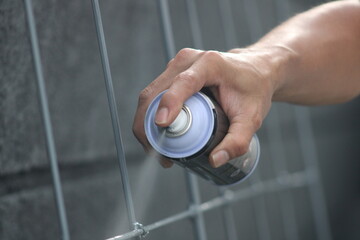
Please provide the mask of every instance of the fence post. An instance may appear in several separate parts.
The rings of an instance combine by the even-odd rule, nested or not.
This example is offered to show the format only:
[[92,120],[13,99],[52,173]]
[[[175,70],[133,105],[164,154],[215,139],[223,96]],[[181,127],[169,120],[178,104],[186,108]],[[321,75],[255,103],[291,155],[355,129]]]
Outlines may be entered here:
[[136,220],[133,202],[130,185],[125,156],[124,148],[122,142],[121,132],[120,125],[117,108],[112,79],[106,44],[103,27],[100,9],[98,0],[92,0],[92,4],[94,17],[97,36],[99,48],[103,70],[108,101],[111,117],[112,124],[115,143],[117,153],[117,157],[120,169],[121,176],[123,188],[129,221],[132,226],[129,226],[136,230],[140,228],[143,230],[143,234],[147,233],[142,229],[142,225],[137,222]]
[[55,197],[60,225],[62,237],[63,240],[70,240],[67,218],[62,189],[58,165],[56,149],[54,141],[53,133],[49,110],[48,101],[46,94],[46,88],[44,79],[41,59],[40,54],[39,43],[37,35],[36,24],[33,11],[32,2],[31,0],[24,0],[26,16],[31,44],[31,48],[33,60],[36,76],[38,91],[38,95],[41,109],[42,120],[44,125],[45,130],[46,142],[46,147],[51,169],[53,184],[53,186]]
[[[193,218],[193,222],[197,239],[202,240],[207,240],[206,234],[205,225],[202,213],[199,211],[197,209],[201,203],[199,188],[198,183],[198,179],[192,174],[186,171],[186,179],[189,198],[190,209],[191,207],[195,212],[196,210],[196,214]],[[168,62],[175,56],[176,52],[175,44],[172,27],[170,14],[169,11],[168,0],[158,0],[160,15],[161,24],[163,32],[165,49],[166,51],[166,58]]]

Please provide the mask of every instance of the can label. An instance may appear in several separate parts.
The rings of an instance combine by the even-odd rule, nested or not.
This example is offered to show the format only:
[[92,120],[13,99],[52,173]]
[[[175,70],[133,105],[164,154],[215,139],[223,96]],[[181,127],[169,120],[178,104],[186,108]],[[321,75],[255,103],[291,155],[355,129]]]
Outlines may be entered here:
[[260,146],[256,134],[252,139],[247,153],[242,156],[233,159],[218,168],[213,168],[209,163],[209,155],[216,145],[218,145],[225,136],[228,130],[229,124],[227,117],[217,102],[208,96],[201,92],[196,93],[185,102],[182,110],[174,122],[167,128],[158,127],[155,123],[155,114],[164,91],[152,101],[147,110],[144,123],[145,131],[148,140],[154,149],[162,155],[170,159],[177,164],[187,169],[203,178],[212,182],[218,185],[227,185],[237,183],[249,176],[256,167],[260,153]]

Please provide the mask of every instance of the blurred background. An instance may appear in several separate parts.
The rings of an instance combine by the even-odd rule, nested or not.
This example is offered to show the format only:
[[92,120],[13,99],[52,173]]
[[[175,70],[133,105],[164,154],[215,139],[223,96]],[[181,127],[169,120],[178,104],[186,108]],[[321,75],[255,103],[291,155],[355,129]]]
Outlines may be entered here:
[[[91,5],[90,1],[33,0],[34,10],[57,150],[70,230],[71,239],[103,239],[129,231],[123,192],[117,160]],[[37,91],[23,1],[19,0],[0,0],[0,239],[59,239],[60,234],[44,137],[44,132],[37,96]],[[154,159],[148,159],[132,134],[131,129],[139,92],[164,70],[166,63],[158,8],[155,0],[101,0],[100,4],[115,90],[137,220],[145,225],[187,209],[187,197],[183,170],[178,165],[168,170],[162,169]],[[360,114],[360,98],[351,102],[336,106],[310,107],[310,113],[332,235],[334,239],[360,239]],[[246,46],[289,16],[322,3],[315,0],[297,0],[285,1],[290,12],[281,12],[280,1],[263,0],[251,1],[231,0],[236,42],[233,47]],[[261,198],[264,204],[269,230],[269,239],[285,239],[280,207],[282,192],[265,194],[241,200],[232,205],[239,239],[262,239],[256,224],[256,198]],[[283,141],[278,143],[285,149],[284,154],[290,173],[305,169],[294,114],[294,106],[286,104],[275,104],[277,109],[268,116],[277,117]],[[220,20],[219,0],[196,0],[204,48],[225,51],[228,45],[224,36],[224,29]],[[308,187],[288,189],[295,209],[299,239],[316,239],[313,216]],[[169,2],[177,50],[193,46],[185,0],[173,0]],[[258,132],[263,152],[256,174],[263,180],[273,179],[277,172],[271,158],[269,137],[271,125],[265,120],[264,127]],[[150,232],[146,239],[194,239],[191,222],[187,219]],[[208,239],[224,239],[225,234],[220,208],[204,213]],[[217,188],[200,179],[202,202],[217,196]],[[236,190],[250,187],[247,182],[232,188]],[[253,30],[254,23],[258,27],[258,32]],[[249,11],[249,7],[257,11]]]

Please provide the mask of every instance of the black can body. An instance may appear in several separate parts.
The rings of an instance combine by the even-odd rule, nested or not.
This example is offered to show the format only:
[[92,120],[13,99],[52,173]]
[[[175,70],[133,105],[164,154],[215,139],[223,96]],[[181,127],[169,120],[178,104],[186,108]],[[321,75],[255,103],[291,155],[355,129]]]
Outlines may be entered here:
[[[175,163],[185,168],[201,177],[218,185],[228,185],[238,183],[247,178],[255,168],[258,162],[260,153],[260,147],[258,139],[255,134],[251,141],[248,152],[242,156],[232,159],[225,164],[217,168],[213,168],[209,163],[209,155],[214,148],[219,144],[228,132],[229,122],[223,111],[217,102],[213,99],[201,92],[195,94],[184,103],[184,112],[181,117],[174,122],[174,126],[170,125],[171,129],[162,129],[156,126],[154,120],[155,113],[163,93],[156,97],[150,105],[145,118],[145,130],[148,140],[155,150],[167,158],[171,159]],[[158,144],[162,131],[168,131],[163,139],[161,144]],[[178,130],[182,134],[172,134],[174,129]]]

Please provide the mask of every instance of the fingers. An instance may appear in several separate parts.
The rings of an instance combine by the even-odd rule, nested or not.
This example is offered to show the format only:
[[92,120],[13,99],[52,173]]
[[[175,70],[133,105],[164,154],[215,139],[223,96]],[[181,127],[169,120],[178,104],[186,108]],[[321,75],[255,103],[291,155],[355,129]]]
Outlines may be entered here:
[[191,49],[186,48],[179,51],[175,58],[170,61],[165,71],[142,91],[139,96],[138,102],[138,106],[135,115],[133,125],[133,132],[138,141],[143,145],[145,149],[150,149],[151,147],[146,137],[143,124],[147,108],[152,100],[156,96],[161,92],[169,88],[175,77],[181,72],[185,70],[191,66],[196,59],[200,57],[203,52],[199,50]]
[[230,160],[236,157],[240,156],[248,152],[250,142],[255,132],[260,126],[261,123],[259,123],[255,120],[246,120],[248,121],[239,120],[237,121],[233,121],[230,126],[227,134],[218,146],[211,152],[209,160],[211,165],[214,167],[218,167],[224,164]]
[[[214,51],[203,51],[191,49],[183,49],[178,53],[174,59],[169,62],[165,71],[147,87],[140,93],[137,111],[135,117],[133,127],[134,134],[147,150],[151,148],[147,140],[144,130],[144,118],[149,104],[159,93],[167,89],[160,101],[155,117],[156,124],[162,127],[167,127],[175,120],[186,100],[204,87],[208,87],[212,91],[231,123],[227,134],[220,144],[212,151],[209,158],[210,164],[214,167],[218,167],[224,164],[231,159],[245,154],[248,150],[250,142],[256,130],[260,127],[262,120],[265,116],[271,104],[271,91],[269,91],[268,86],[264,80],[268,73],[259,71],[256,67],[260,58],[255,56],[252,60],[251,54],[241,57],[231,53],[222,53]],[[162,158],[160,162],[165,168],[171,166],[172,162]],[[235,49],[230,52],[236,53],[247,52],[240,49]]]
[[173,82],[166,93],[162,97],[156,114],[155,119],[156,124],[162,127],[165,127],[171,124],[175,120],[181,109],[185,101],[194,94],[199,91],[205,86],[209,86],[216,83],[215,82],[218,78],[216,73],[220,73],[216,69],[222,61],[222,57],[219,52],[212,51],[208,51],[203,54],[193,65],[184,71],[180,73],[175,77]]
[[156,115],[155,120],[156,124],[160,126],[165,127],[171,124],[175,119],[179,113],[182,107],[184,102],[191,96],[202,88],[203,84],[202,77],[201,78],[202,73],[193,71],[192,67],[176,76],[176,80],[174,82],[170,87],[166,93],[162,96]]

